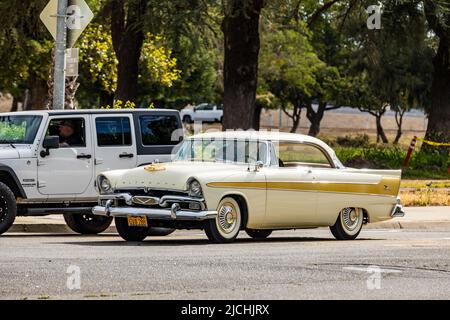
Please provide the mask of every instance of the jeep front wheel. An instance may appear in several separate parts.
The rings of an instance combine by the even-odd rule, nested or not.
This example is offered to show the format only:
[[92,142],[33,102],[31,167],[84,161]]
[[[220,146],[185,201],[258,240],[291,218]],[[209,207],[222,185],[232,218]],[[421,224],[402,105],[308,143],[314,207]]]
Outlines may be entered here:
[[16,200],[14,195],[10,188],[5,184],[0,182],[0,234],[1,234],[9,230],[13,223],[15,219],[17,213],[17,209]]
[[119,234],[124,240],[129,241],[134,241],[138,242],[142,241],[147,237],[149,233],[150,227],[130,227],[128,224],[127,218],[119,217],[115,217],[115,223],[117,230]]
[[64,219],[66,223],[74,232],[82,234],[96,234],[101,233],[107,229],[111,225],[113,217],[96,216],[91,214],[74,214],[64,213]]

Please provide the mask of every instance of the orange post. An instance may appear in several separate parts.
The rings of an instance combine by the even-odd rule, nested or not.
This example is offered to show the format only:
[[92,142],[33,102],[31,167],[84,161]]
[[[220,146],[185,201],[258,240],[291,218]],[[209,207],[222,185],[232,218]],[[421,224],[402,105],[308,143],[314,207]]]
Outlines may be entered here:
[[415,135],[412,140],[408,149],[408,151],[406,156],[403,162],[403,168],[407,168],[408,166],[409,161],[412,153],[415,147],[416,141],[417,141],[417,137]]

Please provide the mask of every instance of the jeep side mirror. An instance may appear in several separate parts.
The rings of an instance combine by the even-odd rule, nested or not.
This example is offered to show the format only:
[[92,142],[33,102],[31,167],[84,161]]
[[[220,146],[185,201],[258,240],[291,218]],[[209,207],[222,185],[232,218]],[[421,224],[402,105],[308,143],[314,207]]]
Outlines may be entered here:
[[44,139],[43,146],[46,150],[44,151],[43,149],[40,153],[40,156],[44,158],[50,154],[49,151],[51,149],[58,149],[59,147],[59,136],[49,136]]

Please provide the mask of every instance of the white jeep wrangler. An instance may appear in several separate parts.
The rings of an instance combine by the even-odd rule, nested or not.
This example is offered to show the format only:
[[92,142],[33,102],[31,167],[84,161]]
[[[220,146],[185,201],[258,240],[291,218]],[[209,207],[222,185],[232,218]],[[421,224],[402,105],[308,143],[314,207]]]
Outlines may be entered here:
[[[12,225],[16,216],[38,216],[52,214],[63,214],[66,222],[73,231],[84,234],[94,234],[102,232],[111,224],[112,218],[91,215],[91,210],[97,203],[96,175],[102,171],[131,168],[159,161],[168,161],[174,146],[183,139],[182,123],[178,111],[161,109],[114,109],[110,110],[31,111],[0,114],[0,234],[6,232]],[[155,235],[169,234],[171,229],[153,229]]]

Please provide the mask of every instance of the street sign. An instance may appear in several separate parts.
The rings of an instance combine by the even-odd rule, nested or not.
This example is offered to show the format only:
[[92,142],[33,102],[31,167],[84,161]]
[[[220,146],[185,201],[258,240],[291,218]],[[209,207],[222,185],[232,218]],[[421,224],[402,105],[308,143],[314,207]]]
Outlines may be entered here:
[[[94,16],[89,7],[84,0],[69,0],[66,13],[67,39],[67,47],[71,49],[81,34],[93,18]],[[40,18],[55,40],[57,35],[57,16],[58,0],[51,0],[40,14]]]
[[79,48],[71,48],[66,50],[66,77],[74,77],[78,76],[79,53]]

